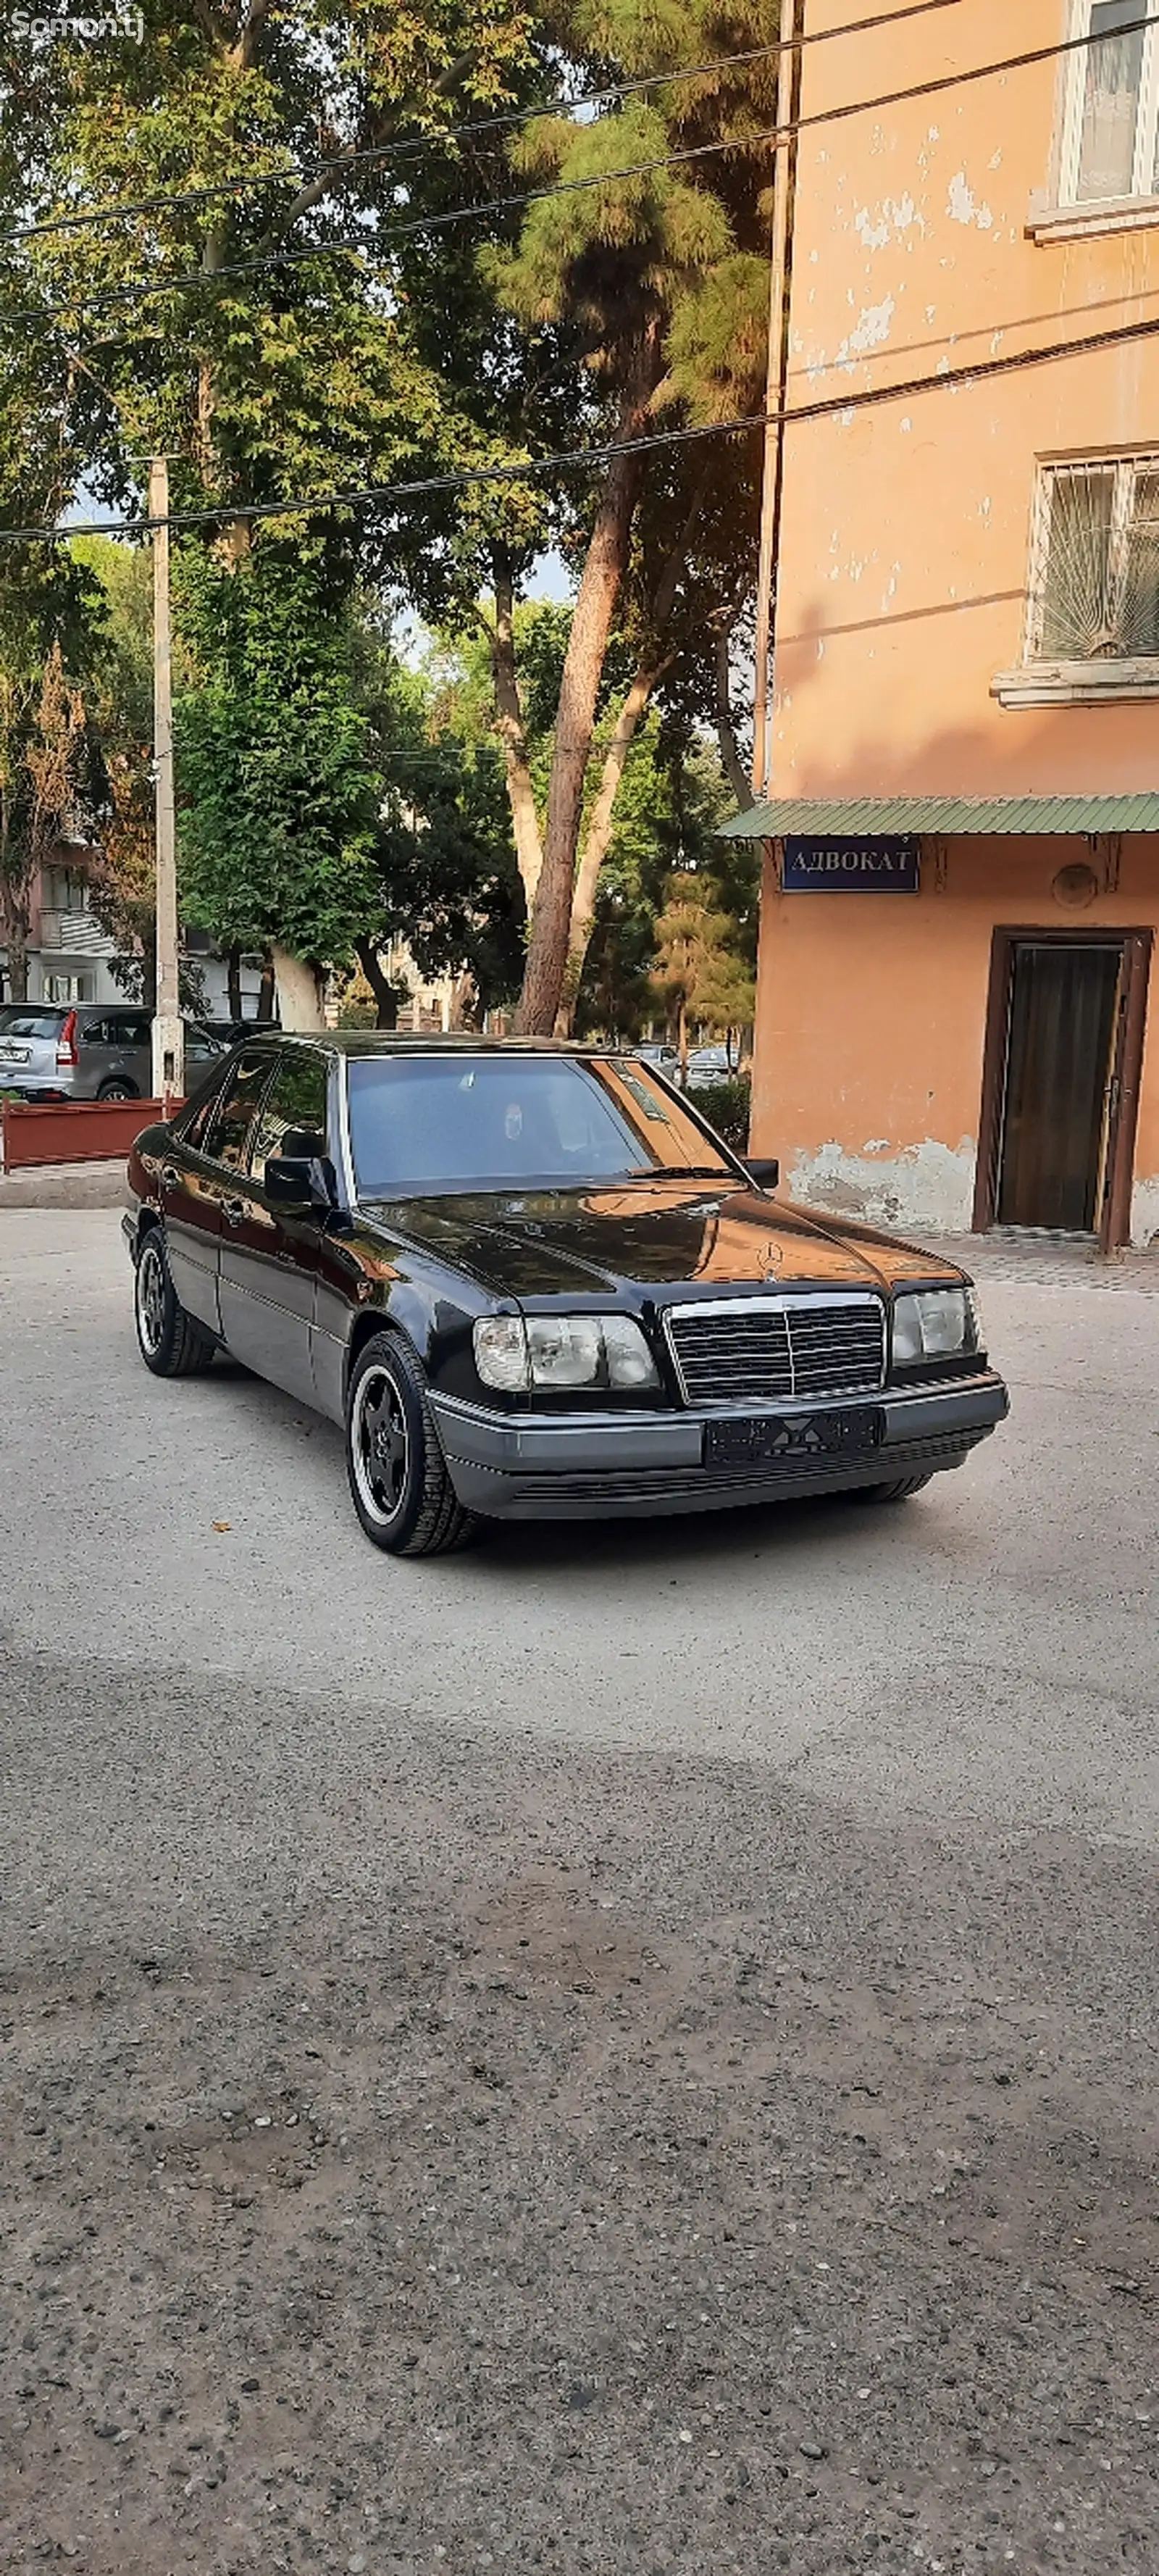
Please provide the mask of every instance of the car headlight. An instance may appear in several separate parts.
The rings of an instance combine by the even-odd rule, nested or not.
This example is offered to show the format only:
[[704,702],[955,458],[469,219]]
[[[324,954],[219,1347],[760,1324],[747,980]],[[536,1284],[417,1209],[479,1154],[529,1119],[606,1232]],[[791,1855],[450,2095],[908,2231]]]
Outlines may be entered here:
[[970,1286],[899,1294],[894,1301],[892,1350],[894,1367],[918,1364],[926,1360],[963,1355],[980,1350],[982,1343],[981,1318],[975,1293]]
[[660,1378],[642,1329],[627,1316],[548,1316],[528,1318],[503,1316],[477,1320],[472,1331],[476,1368],[483,1384],[506,1391],[535,1386],[561,1389],[587,1387],[656,1388]]
[[476,1369],[483,1384],[509,1392],[524,1387],[528,1384],[528,1360],[525,1328],[521,1317],[498,1316],[477,1320],[473,1328],[473,1343]]

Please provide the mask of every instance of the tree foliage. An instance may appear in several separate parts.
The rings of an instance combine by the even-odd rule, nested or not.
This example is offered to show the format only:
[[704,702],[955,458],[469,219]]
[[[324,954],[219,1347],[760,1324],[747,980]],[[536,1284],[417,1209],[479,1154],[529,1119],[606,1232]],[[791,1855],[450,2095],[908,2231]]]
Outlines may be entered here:
[[364,718],[355,703],[353,641],[328,600],[325,563],[265,531],[235,567],[191,549],[180,558],[177,578],[181,628],[191,657],[191,683],[175,709],[180,867],[187,913],[223,946],[274,943],[317,968],[346,964],[376,905],[376,785]]
[[84,828],[93,804],[92,752],[81,681],[92,654],[100,601],[91,580],[67,556],[36,552],[17,565],[11,548],[0,586],[0,926],[7,951],[9,987],[16,999],[25,997],[30,904],[34,882],[60,836]]

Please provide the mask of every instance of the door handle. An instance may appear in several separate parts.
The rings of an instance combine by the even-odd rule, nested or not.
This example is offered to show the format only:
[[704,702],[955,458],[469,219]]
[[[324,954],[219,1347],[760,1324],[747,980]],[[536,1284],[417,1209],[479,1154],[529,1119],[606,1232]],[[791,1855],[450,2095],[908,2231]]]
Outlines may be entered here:
[[168,1188],[176,1188],[179,1184],[180,1176],[176,1167],[169,1163],[164,1163],[161,1168],[161,1178],[164,1185]]
[[223,1200],[222,1213],[225,1222],[232,1226],[240,1224],[244,1220],[246,1213],[246,1204],[237,1198]]

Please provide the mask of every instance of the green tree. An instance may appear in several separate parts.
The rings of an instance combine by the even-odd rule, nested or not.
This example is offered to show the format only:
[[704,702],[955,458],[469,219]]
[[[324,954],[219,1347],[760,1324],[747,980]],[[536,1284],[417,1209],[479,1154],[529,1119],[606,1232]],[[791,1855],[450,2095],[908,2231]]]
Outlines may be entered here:
[[96,843],[89,870],[91,909],[112,944],[111,973],[126,993],[153,1009],[156,989],[154,789],[152,775],[153,686],[152,571],[149,549],[104,538],[75,538],[68,551],[99,589],[101,612],[88,681],[88,706],[96,754]]
[[357,940],[377,911],[376,860],[377,785],[365,719],[355,703],[354,649],[349,621],[334,608],[323,557],[266,531],[234,566],[191,550],[178,561],[180,621],[192,663],[191,684],[174,709],[180,788],[178,811],[179,857],[186,910],[222,946],[272,946],[285,1025],[316,1025],[323,971],[350,963]]
[[30,903],[35,880],[62,834],[86,828],[93,803],[92,753],[81,680],[92,646],[97,599],[81,569],[60,558],[36,555],[19,567],[10,559],[0,587],[0,929],[7,952],[9,993],[19,1000],[26,996]]
[[[617,447],[572,535],[579,584],[560,685],[520,1026],[548,1030],[576,990],[626,756],[638,724],[704,598],[696,577],[725,559],[735,582],[737,523],[734,456],[724,444],[707,460],[693,450],[650,459],[642,443],[656,426],[699,425],[756,409],[763,383],[766,262],[754,131],[773,120],[774,62],[706,74],[627,101],[583,123],[542,120],[518,147],[521,166],[539,183],[558,179],[567,190],[529,208],[516,249],[490,261],[498,296],[523,327],[559,330],[587,388],[590,431]],[[559,41],[573,61],[597,77],[610,64],[629,77],[760,44],[776,31],[776,11],[766,0],[739,0],[727,10],[696,4],[662,21],[638,0],[576,0],[559,14]],[[635,642],[633,669],[600,758],[597,794],[587,798],[605,658],[617,617]],[[727,140],[730,149],[681,165],[668,160],[680,151]]]
[[[423,473],[462,453],[464,422],[446,417],[446,390],[421,348],[406,276],[382,234],[401,197],[412,214],[501,179],[502,145],[462,150],[446,132],[456,120],[526,94],[543,78],[524,9],[501,0],[425,0],[422,9],[373,0],[196,0],[192,11],[160,0],[147,12],[143,41],[108,34],[91,47],[49,30],[29,33],[8,91],[0,148],[0,229],[82,208],[157,201],[108,225],[46,233],[0,251],[6,320],[0,312],[0,521],[49,519],[79,484],[108,502],[140,498],[142,457],[163,448],[170,455],[173,508],[221,503],[221,536],[205,542],[236,564],[248,549],[243,503]],[[420,581],[433,530],[417,511],[404,521],[327,520],[331,600],[340,569],[350,593],[360,556]],[[342,945],[320,893],[309,793],[300,831],[288,836],[278,894],[282,950],[298,937]],[[294,853],[313,850],[304,900],[291,893]],[[320,647],[331,712],[337,643]],[[341,770],[350,745],[347,706],[334,759]],[[218,183],[242,170],[254,184],[222,193]],[[308,258],[269,266],[280,252],[315,247]],[[197,779],[192,804],[207,813],[205,777]],[[183,279],[162,294],[125,291]]]
[[379,880],[379,910],[357,945],[360,964],[377,1002],[379,1025],[392,1025],[398,1005],[378,954],[383,946],[402,940],[427,976],[469,974],[481,1009],[509,999],[518,991],[523,961],[525,914],[499,752],[484,727],[470,720],[469,694],[458,707],[444,675],[403,667],[386,640],[372,630],[364,641],[366,667],[362,685],[370,749],[379,786],[374,856]]
[[682,871],[670,880],[666,905],[655,926],[656,965],[653,981],[674,1029],[679,1049],[682,1079],[686,1076],[690,1023],[713,1034],[738,1030],[751,1023],[755,1001],[754,981],[733,916],[721,907],[718,888],[711,878]]

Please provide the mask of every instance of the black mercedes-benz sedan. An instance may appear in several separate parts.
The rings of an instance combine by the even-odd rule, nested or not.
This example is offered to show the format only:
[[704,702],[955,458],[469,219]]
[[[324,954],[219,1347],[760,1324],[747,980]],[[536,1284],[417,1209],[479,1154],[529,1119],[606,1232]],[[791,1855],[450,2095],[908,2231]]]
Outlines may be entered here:
[[654,1065],[617,1049],[345,1033],[303,1038],[268,1032],[228,1056],[172,1121],[145,1129],[132,1150],[125,1231],[134,1263],[136,1328],[144,1364],[159,1377],[202,1370],[220,1349],[344,1426],[350,1488],[361,1526],[379,1548],[413,1556],[459,1545],[479,1517],[587,1517],[691,1511],[843,1488],[897,1501],[960,1462],[1009,1410],[1005,1385],[988,1364],[974,1291],[961,1269],[856,1224],[836,1224],[775,1199],[776,1164],[741,1162]]

